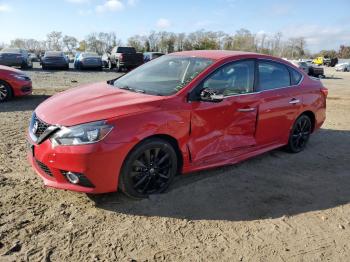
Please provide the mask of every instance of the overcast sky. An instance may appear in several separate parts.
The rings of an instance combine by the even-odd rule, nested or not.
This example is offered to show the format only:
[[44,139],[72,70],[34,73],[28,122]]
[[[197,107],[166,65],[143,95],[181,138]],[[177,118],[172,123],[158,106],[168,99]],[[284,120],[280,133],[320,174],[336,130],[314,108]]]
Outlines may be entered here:
[[267,0],[178,0],[172,1],[166,0],[0,0],[0,42],[8,43],[13,38],[33,38],[44,41],[47,33],[54,30],[63,32],[63,34],[72,35],[82,39],[89,33],[101,31],[108,32],[115,31],[118,37],[125,42],[129,36],[136,34],[145,34],[152,30],[165,30],[175,32],[190,32],[201,29],[223,31],[227,33],[232,33],[241,28],[245,28],[255,33],[263,33],[271,34],[280,31],[285,38],[304,36],[307,41],[307,48],[313,52],[323,49],[338,49],[340,44],[350,45],[350,0],[321,0],[313,1],[291,0],[287,1]]

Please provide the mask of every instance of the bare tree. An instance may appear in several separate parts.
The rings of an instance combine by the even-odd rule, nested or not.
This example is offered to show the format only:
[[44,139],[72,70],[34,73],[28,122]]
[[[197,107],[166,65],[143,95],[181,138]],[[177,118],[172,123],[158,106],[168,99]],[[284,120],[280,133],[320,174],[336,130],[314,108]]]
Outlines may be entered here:
[[62,41],[63,41],[64,46],[69,53],[72,53],[75,48],[77,48],[78,41],[75,37],[66,35],[67,36],[64,36]]
[[56,50],[58,51],[62,50],[62,32],[54,31],[50,32],[52,33],[47,34],[47,45],[48,49],[52,50]]

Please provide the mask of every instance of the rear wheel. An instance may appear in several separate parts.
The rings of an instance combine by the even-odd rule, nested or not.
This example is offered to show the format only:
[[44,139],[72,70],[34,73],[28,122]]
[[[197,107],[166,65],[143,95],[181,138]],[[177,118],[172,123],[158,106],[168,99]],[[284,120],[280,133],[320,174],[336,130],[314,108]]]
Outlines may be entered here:
[[22,62],[21,67],[21,69],[27,69],[28,67],[28,63],[26,62]]
[[127,195],[134,198],[145,198],[152,194],[157,194],[166,190],[172,181],[177,171],[177,156],[175,150],[167,141],[160,139],[152,139],[142,142],[132,150],[125,161],[120,175],[119,188]]
[[0,103],[3,102],[7,101],[12,98],[13,95],[11,86],[7,83],[3,81],[0,80]]
[[312,130],[312,123],[309,117],[305,115],[301,115],[295,122],[293,126],[292,130],[290,134],[289,141],[287,147],[289,151],[293,153],[297,153],[301,151],[305,148],[311,134]]

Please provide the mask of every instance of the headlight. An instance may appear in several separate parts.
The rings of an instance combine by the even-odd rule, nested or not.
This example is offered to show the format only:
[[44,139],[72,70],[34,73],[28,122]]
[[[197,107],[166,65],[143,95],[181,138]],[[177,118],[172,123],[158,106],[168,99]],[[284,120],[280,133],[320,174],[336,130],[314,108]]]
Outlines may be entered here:
[[27,81],[30,81],[30,79],[27,75],[21,74],[12,74],[10,75],[19,80]]
[[95,143],[100,141],[106,137],[113,128],[113,126],[109,125],[104,121],[96,121],[98,122],[93,122],[70,127],[62,127],[60,131],[56,132],[50,139],[54,147],[60,145],[81,145]]

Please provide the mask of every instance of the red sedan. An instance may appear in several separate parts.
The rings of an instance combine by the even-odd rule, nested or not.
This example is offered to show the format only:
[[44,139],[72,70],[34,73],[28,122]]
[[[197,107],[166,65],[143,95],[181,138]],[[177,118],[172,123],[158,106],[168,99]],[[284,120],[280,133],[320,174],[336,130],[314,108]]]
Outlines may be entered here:
[[14,96],[20,96],[27,95],[32,93],[32,83],[30,78],[23,72],[19,70],[9,67],[0,65],[0,103],[6,101],[10,99]]
[[185,173],[235,163],[273,149],[285,146],[292,152],[300,152],[305,148],[311,133],[320,128],[325,120],[327,90],[319,80],[313,79],[287,61],[273,57],[259,54],[227,51],[187,51],[164,56],[145,64],[121,77],[104,83],[92,84],[72,89],[56,95],[39,105],[33,114],[29,129],[30,152],[29,157],[34,168],[47,186],[89,193],[111,192],[120,189],[131,197],[140,198],[165,191],[177,173]]

